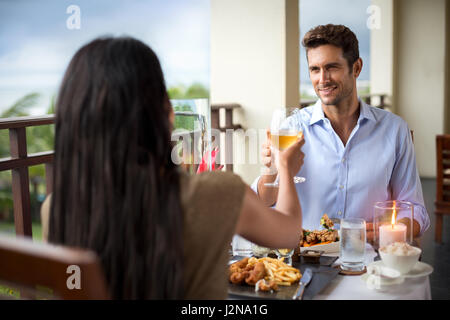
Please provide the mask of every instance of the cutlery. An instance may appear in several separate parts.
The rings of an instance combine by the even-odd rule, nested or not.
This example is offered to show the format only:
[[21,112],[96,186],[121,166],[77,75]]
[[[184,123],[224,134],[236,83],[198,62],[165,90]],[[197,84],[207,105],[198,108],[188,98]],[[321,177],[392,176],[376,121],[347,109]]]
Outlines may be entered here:
[[312,270],[309,268],[307,268],[304,273],[300,281],[299,287],[294,295],[293,295],[292,299],[295,300],[300,300],[302,299],[305,288],[310,282],[312,278],[313,274]]

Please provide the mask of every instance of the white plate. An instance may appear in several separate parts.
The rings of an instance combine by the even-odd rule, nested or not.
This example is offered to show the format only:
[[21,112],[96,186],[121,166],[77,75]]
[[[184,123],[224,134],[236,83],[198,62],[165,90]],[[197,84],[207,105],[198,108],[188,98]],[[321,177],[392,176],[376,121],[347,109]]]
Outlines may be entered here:
[[[410,271],[406,274],[402,274],[402,277],[409,278],[416,278],[430,275],[434,270],[432,266],[426,263],[419,261],[418,261]],[[374,264],[383,265],[384,267],[384,263],[381,260],[373,262]]]
[[300,247],[300,252],[302,252],[306,250],[323,250],[325,254],[326,253],[338,253],[340,248],[340,241],[337,241],[332,243],[320,245],[315,245],[308,247]]

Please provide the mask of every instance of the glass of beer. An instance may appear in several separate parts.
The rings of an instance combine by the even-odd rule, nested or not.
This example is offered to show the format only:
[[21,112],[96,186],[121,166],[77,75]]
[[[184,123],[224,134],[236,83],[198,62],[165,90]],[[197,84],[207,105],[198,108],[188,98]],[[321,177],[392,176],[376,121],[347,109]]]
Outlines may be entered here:
[[[271,151],[274,156],[274,161],[276,164],[277,160],[278,152],[287,149],[301,137],[303,133],[300,124],[300,119],[296,119],[295,110],[287,108],[279,108],[274,110],[271,122],[270,131]],[[264,186],[275,187],[279,187],[279,177],[278,175],[273,183],[265,183]],[[305,182],[305,178],[296,176],[293,181],[297,183]]]

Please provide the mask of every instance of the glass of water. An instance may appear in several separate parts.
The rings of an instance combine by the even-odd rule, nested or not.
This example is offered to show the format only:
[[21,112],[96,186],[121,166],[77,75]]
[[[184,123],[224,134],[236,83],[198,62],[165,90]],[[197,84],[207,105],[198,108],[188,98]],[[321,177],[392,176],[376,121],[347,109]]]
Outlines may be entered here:
[[233,256],[244,256],[251,257],[253,252],[252,251],[252,243],[249,241],[238,235],[234,235],[233,237],[232,244],[232,250]]
[[342,219],[340,227],[340,251],[341,269],[348,271],[360,271],[364,270],[366,234],[366,224],[365,220],[356,218],[351,218],[347,219]]

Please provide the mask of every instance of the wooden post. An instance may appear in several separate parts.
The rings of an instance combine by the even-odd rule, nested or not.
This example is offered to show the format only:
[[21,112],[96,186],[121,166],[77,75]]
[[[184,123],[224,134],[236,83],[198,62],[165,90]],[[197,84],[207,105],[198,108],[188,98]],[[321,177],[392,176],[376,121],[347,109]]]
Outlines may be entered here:
[[[226,155],[225,164],[226,171],[233,171],[233,130],[230,131],[226,130],[225,141]],[[232,128],[233,126],[233,109],[226,109],[225,116],[225,128]]]
[[[14,209],[14,216],[16,232],[16,235],[32,236],[30,200],[28,166],[12,169],[12,186]],[[10,140],[10,145],[11,159],[27,158],[26,134],[26,128],[22,127],[23,128],[13,128],[9,130]]]

